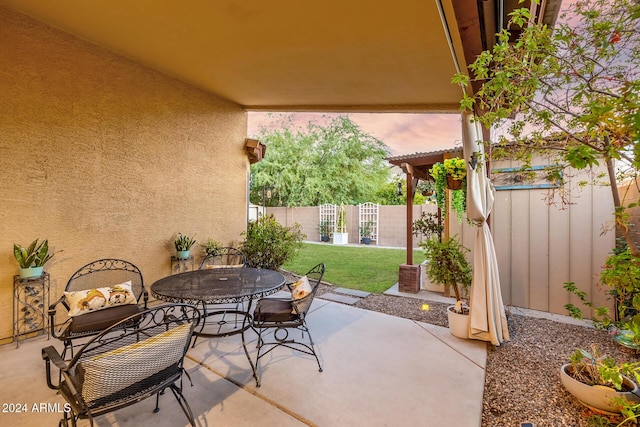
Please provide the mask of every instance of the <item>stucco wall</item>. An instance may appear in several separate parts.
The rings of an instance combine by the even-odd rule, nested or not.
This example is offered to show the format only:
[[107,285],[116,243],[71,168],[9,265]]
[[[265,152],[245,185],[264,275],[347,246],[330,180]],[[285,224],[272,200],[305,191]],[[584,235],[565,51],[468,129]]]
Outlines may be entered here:
[[53,250],[61,250],[45,268],[52,276],[52,301],[59,296],[72,272],[89,261],[105,257],[120,257],[131,261],[140,267],[147,285],[170,272],[171,241],[177,232],[193,234],[200,242],[212,237],[226,244],[241,239],[240,233],[246,229],[246,182],[248,163],[243,148],[246,131],[246,114],[241,107],[19,14],[0,7],[0,234],[0,339],[11,336],[12,294],[13,275],[19,270],[12,253],[13,242],[27,244],[35,238],[48,238]]

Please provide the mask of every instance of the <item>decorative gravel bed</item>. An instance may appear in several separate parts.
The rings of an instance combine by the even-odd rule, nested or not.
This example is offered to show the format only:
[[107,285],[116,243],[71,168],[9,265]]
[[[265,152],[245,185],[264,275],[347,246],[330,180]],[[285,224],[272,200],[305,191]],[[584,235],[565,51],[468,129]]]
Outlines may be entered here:
[[[498,347],[488,344],[488,354],[483,402],[482,427],[518,427],[525,422],[530,422],[539,427],[569,426],[574,427],[588,426],[587,418],[594,414],[580,403],[562,387],[559,373],[560,367],[568,361],[568,355],[576,348],[589,349],[592,344],[597,344],[602,352],[618,358],[638,360],[638,355],[616,344],[607,333],[587,326],[581,326],[507,313],[511,341]],[[393,296],[372,294],[355,304],[356,307],[447,327],[446,304],[429,301],[429,311],[422,310],[423,300]],[[317,295],[331,291],[331,286],[323,284]]]

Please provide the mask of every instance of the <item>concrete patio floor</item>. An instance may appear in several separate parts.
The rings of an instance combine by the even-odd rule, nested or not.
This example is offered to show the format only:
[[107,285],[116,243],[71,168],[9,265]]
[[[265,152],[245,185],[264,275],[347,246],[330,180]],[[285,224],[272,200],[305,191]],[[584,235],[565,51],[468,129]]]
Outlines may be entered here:
[[[316,297],[308,321],[325,372],[318,372],[314,358],[280,347],[260,361],[261,387],[257,389],[239,335],[214,339],[199,339],[195,347],[189,350],[185,364],[193,383],[184,377],[184,393],[200,426],[444,426],[480,426],[487,343],[455,338],[445,328],[348,306]],[[3,405],[0,422],[4,426],[55,426],[61,416],[54,404],[62,405],[65,401],[46,386],[44,365],[39,350],[47,345],[62,346],[56,341],[42,336],[21,342],[19,349],[12,343],[0,347],[0,359],[5,367],[0,372],[0,400]],[[188,422],[170,392],[160,398],[160,412],[152,413],[156,399],[151,398],[132,406],[97,418],[95,425],[103,426],[187,426]],[[255,357],[255,341],[247,347]],[[12,404],[18,404],[27,411],[19,413]],[[247,332],[248,339],[255,340],[255,333]]]

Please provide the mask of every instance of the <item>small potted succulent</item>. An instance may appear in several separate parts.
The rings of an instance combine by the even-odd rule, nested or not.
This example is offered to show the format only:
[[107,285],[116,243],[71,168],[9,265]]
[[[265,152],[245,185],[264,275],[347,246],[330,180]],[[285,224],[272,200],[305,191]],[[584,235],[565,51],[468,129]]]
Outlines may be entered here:
[[176,251],[176,255],[178,259],[188,259],[190,255],[190,248],[197,242],[194,238],[190,236],[186,236],[181,233],[175,238],[174,243]]
[[203,257],[215,256],[219,254],[223,248],[223,245],[215,239],[209,238],[204,245],[200,244],[203,250]]
[[30,279],[39,278],[42,274],[44,265],[52,258],[54,254],[49,252],[48,239],[44,240],[38,244],[38,239],[36,239],[26,248],[21,245],[14,243],[14,256],[19,265],[19,274],[21,278]]

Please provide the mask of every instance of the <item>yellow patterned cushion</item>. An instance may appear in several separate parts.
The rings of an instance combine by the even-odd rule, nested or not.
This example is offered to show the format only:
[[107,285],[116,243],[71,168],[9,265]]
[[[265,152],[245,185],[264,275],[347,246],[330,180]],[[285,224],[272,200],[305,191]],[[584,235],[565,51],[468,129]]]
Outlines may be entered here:
[[183,355],[189,337],[191,325],[187,323],[174,328],[142,341],[127,345],[95,356],[88,360],[79,363],[77,368],[81,371],[82,383],[81,393],[86,402],[91,402],[103,397],[109,396],[151,376],[179,362]]
[[131,280],[123,283],[109,287],[105,287],[73,292],[65,292],[65,297],[70,308],[68,314],[71,317],[80,315],[95,311],[104,309],[118,305],[133,304],[137,304],[136,298],[132,291],[132,285]]
[[312,288],[307,277],[308,276],[303,276],[296,282],[291,285],[292,293],[292,299],[295,300],[303,298],[312,292]]

